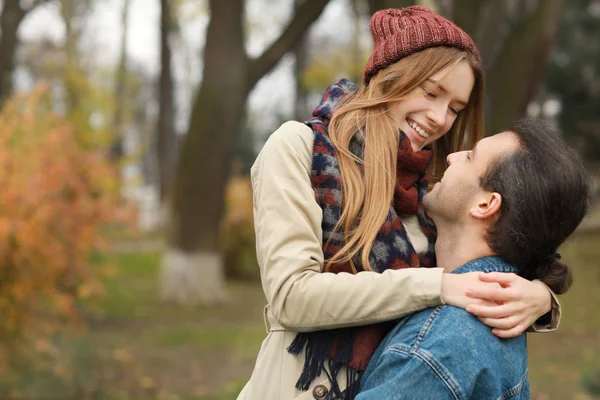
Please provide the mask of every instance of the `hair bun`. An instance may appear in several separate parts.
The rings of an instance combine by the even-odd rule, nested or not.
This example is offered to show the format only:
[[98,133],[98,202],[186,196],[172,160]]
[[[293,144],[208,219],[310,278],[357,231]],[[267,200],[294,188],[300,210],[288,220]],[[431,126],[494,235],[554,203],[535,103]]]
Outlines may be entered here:
[[557,261],[557,260],[561,260],[562,257],[561,257],[560,253],[554,253],[543,258],[543,263],[546,264],[550,265]]
[[546,259],[550,262],[541,265],[537,270],[539,279],[551,289],[556,294],[565,294],[572,284],[572,279],[573,281],[571,270],[567,265],[560,261],[560,254],[556,253]]

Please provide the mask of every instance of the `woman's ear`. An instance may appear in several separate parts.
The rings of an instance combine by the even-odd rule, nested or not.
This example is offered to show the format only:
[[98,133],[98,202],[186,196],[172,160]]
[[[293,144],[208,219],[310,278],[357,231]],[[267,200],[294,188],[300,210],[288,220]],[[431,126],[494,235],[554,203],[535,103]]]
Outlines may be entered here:
[[492,218],[498,215],[501,207],[502,201],[502,197],[499,193],[495,192],[485,192],[483,195],[479,196],[475,206],[471,208],[470,213],[471,216],[478,219],[485,219]]

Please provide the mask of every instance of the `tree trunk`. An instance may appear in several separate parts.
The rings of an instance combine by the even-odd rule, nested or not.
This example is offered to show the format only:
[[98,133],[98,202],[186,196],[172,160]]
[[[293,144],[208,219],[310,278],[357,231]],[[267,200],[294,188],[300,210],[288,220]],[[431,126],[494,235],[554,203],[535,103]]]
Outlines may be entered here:
[[[309,54],[308,51],[308,39],[305,35],[298,42],[293,51],[295,58],[294,70],[295,88],[295,96],[296,98],[294,106],[294,119],[298,121],[304,121],[310,118],[310,112],[308,104],[308,96],[309,92],[306,87],[304,80],[304,74],[308,61]],[[295,6],[296,8],[303,3],[304,0],[295,0]]]
[[113,160],[119,160],[124,156],[123,139],[123,114],[125,107],[126,92],[125,87],[125,82],[127,74],[127,53],[129,0],[123,0],[123,5],[121,17],[121,24],[122,28],[121,43],[122,44],[119,62],[116,73],[114,99],[115,106],[113,124],[113,142],[110,149],[110,155]]
[[161,51],[161,70],[159,84],[159,107],[157,141],[157,147],[159,178],[159,184],[160,201],[163,205],[173,183],[175,163],[175,144],[176,139],[174,127],[174,88],[171,63],[172,57],[172,53],[170,39],[173,29],[173,17],[171,11],[171,7],[170,0],[160,0],[161,6],[161,31],[160,35]]
[[12,78],[14,66],[14,60],[18,39],[17,33],[20,24],[27,13],[21,7],[18,0],[5,0],[3,6],[2,12],[0,16],[0,27],[1,31],[0,46],[0,109],[12,91]]
[[[173,243],[176,249],[169,250],[164,260],[163,273],[163,299],[177,301],[181,303],[218,302],[224,299],[224,281],[221,258],[218,249],[219,223],[223,208],[223,194],[229,170],[235,136],[239,129],[247,92],[245,73],[248,62],[244,47],[243,22],[244,9],[243,0],[231,0],[227,3],[217,0],[211,0],[211,18],[207,30],[204,62],[203,79],[192,112],[189,130],[184,142],[176,180],[176,190],[174,194],[174,232]],[[189,283],[184,286],[179,285],[185,280]]]
[[368,11],[368,5],[361,0],[351,0],[350,5],[352,10],[353,24],[353,38],[351,48],[351,58],[352,72],[349,76],[349,79],[353,82],[362,82],[363,77],[362,74],[362,68],[360,70],[354,67],[359,65],[362,67],[366,62],[361,44],[361,37],[364,33],[359,29],[364,18],[370,19],[370,15],[365,15]]
[[79,33],[74,23],[77,5],[75,0],[61,0],[61,13],[65,27],[65,51],[66,57],[64,91],[64,98],[66,114],[69,115],[79,108],[78,102],[79,96],[76,85],[77,76],[79,72],[78,64],[77,51],[78,47]]
[[494,133],[507,128],[516,119],[524,115],[528,104],[535,95],[552,46],[562,13],[564,0],[539,0],[537,7],[527,18],[523,18],[511,32],[497,58],[492,69],[487,72],[487,97],[490,113],[487,126],[487,132]]
[[203,77],[192,112],[189,130],[182,146],[173,195],[173,223],[169,249],[163,258],[162,275],[162,299],[191,304],[200,302],[208,304],[221,301],[225,298],[223,265],[218,242],[220,222],[224,206],[224,190],[229,174],[231,159],[237,136],[241,130],[241,122],[248,94],[261,77],[271,70],[285,53],[295,46],[313,21],[320,15],[329,0],[306,0],[296,11],[295,15],[277,40],[257,59],[250,60],[245,53],[243,25],[244,0],[210,0],[211,17],[206,36]]

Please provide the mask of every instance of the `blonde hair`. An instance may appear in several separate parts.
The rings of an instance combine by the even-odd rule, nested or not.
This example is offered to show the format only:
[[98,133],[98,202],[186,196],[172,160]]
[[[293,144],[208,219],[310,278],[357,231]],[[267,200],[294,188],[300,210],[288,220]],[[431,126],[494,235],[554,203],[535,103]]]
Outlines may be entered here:
[[[467,106],[459,115],[448,133],[433,143],[434,158],[429,171],[436,181],[445,169],[447,154],[472,146],[483,134],[483,76],[480,63],[470,54],[459,49],[450,47],[433,47],[410,55],[379,71],[366,86],[362,86],[352,95],[347,98],[339,108],[334,111],[329,127],[329,133],[340,167],[343,196],[341,216],[333,232],[343,231],[346,243],[335,255],[326,261],[325,271],[335,263],[349,263],[355,273],[354,257],[360,252],[363,270],[372,270],[368,258],[377,234],[385,221],[392,203],[396,180],[396,168],[399,139],[398,123],[389,115],[388,108],[391,103],[400,100],[432,75],[445,68],[454,66],[463,60],[468,61],[476,79]],[[350,151],[350,142],[357,133],[364,139],[364,155],[362,161]],[[362,172],[359,163],[364,166]]]

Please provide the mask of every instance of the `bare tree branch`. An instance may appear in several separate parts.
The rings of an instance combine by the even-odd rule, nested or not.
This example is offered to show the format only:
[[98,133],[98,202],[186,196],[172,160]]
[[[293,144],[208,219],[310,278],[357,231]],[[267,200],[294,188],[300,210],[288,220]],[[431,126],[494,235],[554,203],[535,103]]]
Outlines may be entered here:
[[295,14],[288,25],[277,39],[258,58],[249,61],[249,65],[247,79],[247,90],[249,91],[258,81],[263,76],[267,73],[274,67],[284,54],[291,50],[300,40],[310,26],[319,16],[330,0],[305,0],[296,10]]

